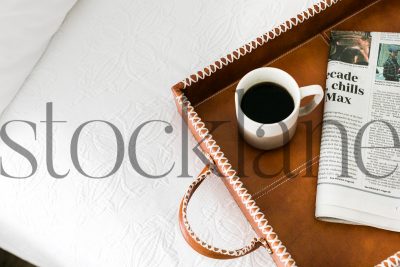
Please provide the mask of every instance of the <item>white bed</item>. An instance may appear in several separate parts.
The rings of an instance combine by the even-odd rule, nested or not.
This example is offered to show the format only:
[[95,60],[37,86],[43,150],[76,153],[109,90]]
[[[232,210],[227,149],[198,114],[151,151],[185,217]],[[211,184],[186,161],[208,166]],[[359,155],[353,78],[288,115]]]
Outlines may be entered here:
[[76,0],[2,0],[0,4],[0,83],[0,114],[11,101],[22,85],[36,63],[45,50],[53,34],[57,31],[71,7],[75,4]]
[[[25,179],[0,178],[0,246],[26,260],[41,266],[274,266],[268,254],[261,249],[250,255],[237,260],[217,261],[196,254],[181,237],[177,221],[177,209],[179,202],[191,179],[177,177],[181,172],[181,122],[171,97],[170,86],[181,79],[300,12],[317,1],[234,0],[212,1],[178,0],[171,1],[93,0],[80,0],[73,8],[18,94],[1,117],[1,125],[11,120],[28,120],[37,124],[37,141],[29,125],[17,122],[8,125],[7,133],[16,141],[28,148],[37,158],[38,170],[32,177]],[[159,179],[144,178],[131,167],[126,152],[122,166],[116,174],[106,179],[91,179],[79,174],[73,166],[70,155],[70,143],[73,132],[80,124],[90,120],[107,120],[116,125],[122,133],[127,150],[129,137],[138,126],[147,120],[163,120],[171,123],[174,132],[167,134],[163,123],[148,124],[139,135],[137,149],[140,164],[147,173],[157,174],[165,172],[175,163],[172,171],[166,177]],[[205,239],[220,247],[237,248],[247,243],[254,235],[220,181],[205,183],[191,205],[190,217],[194,228]],[[99,175],[109,172],[115,160],[115,137],[110,128],[100,124],[93,124],[83,130],[79,145],[79,154],[82,166],[87,173]],[[54,120],[68,122],[56,124],[54,132],[54,164],[57,172],[64,173],[70,168],[67,178],[55,179],[48,174],[46,167],[45,124],[39,122],[45,120],[46,102],[53,102]],[[1,142],[0,151],[4,168],[14,175],[30,175],[30,163]],[[191,150],[196,143],[189,137],[189,173],[194,177],[203,166]]]

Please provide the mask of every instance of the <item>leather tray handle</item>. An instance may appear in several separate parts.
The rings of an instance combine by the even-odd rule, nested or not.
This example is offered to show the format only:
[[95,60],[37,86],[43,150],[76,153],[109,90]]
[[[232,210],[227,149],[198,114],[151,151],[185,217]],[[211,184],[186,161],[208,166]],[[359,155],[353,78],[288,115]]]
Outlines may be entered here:
[[242,248],[234,250],[220,249],[208,244],[200,239],[192,230],[187,218],[187,212],[188,204],[192,196],[201,183],[205,180],[205,178],[211,174],[211,168],[208,164],[202,171],[199,175],[189,187],[182,200],[180,205],[179,216],[179,222],[180,228],[184,238],[187,242],[194,250],[203,255],[211,258],[218,259],[230,259],[239,257],[243,256],[252,252],[261,246],[264,246],[268,251],[268,253],[273,254],[266,240],[263,238],[258,237],[253,239],[250,244]]

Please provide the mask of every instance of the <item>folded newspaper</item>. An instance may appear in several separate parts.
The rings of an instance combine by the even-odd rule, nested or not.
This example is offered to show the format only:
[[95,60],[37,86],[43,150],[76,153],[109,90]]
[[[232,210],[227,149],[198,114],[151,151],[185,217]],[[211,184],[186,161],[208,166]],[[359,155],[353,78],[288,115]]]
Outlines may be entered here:
[[400,67],[398,56],[400,49],[400,33],[333,31],[327,72],[327,81],[325,97],[324,122],[323,123],[315,216],[321,220],[335,222],[365,225],[400,232],[400,142],[399,138],[400,124]]

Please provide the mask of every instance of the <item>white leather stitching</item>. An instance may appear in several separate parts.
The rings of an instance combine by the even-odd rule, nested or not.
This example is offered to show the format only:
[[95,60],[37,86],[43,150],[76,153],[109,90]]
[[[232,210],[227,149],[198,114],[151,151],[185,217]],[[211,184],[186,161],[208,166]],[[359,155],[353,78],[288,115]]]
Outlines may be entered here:
[[[186,114],[182,114],[187,117],[188,121],[193,127],[197,134],[203,139],[203,143],[207,149],[207,153],[211,155],[215,162],[219,167],[222,172],[224,179],[228,179],[229,183],[235,191],[258,227],[261,231],[271,248],[273,252],[285,266],[292,267],[297,265],[286,248],[279,239],[277,234],[273,230],[272,226],[269,225],[267,220],[256,203],[243,185],[232,166],[224,155],[220,148],[212,137],[205,125],[194,109],[190,102],[184,94],[181,94],[176,97],[177,104],[180,105]],[[209,249],[213,249],[215,248],[205,243],[203,244]],[[199,244],[202,244],[199,238],[198,240]],[[190,233],[194,236],[196,235],[192,232]]]
[[376,267],[399,267],[400,265],[400,251],[395,254],[387,259],[381,262],[380,264],[376,265]]
[[[287,178],[287,174],[283,175],[282,176],[272,183],[264,187],[255,193],[251,195],[256,196],[261,193],[267,189],[271,187],[275,184],[279,182],[283,179]],[[300,173],[306,169],[307,169],[308,166],[305,166],[309,163],[313,161],[319,157],[319,155],[317,155],[310,160],[301,164],[294,169],[293,172],[299,170],[299,174]],[[315,163],[319,161],[316,161],[312,163],[311,166],[315,164]],[[258,196],[257,198],[259,198]],[[303,167],[305,168],[302,168]]]
[[200,239],[192,230],[187,218],[187,209],[190,197],[194,193],[193,191],[196,186],[203,181],[206,177],[212,173],[209,169],[207,171],[197,177],[197,179],[192,182],[183,198],[182,209],[183,222],[185,227],[188,232],[198,244],[207,249],[219,254],[238,257],[245,255],[249,252],[254,249],[258,242],[265,246],[265,239],[259,237],[252,240],[250,244],[240,249],[233,250],[229,250],[218,248],[208,244]]
[[285,32],[302,23],[306,20],[321,12],[327,8],[335,4],[341,0],[323,0],[304,11],[297,16],[290,19],[266,33],[252,41],[235,50],[229,54],[221,58],[197,73],[193,74],[182,81],[184,89],[201,80],[211,75],[218,70],[231,63],[243,56],[249,53]]

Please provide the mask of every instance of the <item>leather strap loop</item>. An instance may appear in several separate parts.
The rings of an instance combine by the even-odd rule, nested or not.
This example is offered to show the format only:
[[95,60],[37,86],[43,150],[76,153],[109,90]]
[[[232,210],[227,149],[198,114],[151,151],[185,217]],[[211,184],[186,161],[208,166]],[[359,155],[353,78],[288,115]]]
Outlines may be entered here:
[[264,238],[254,238],[249,245],[239,249],[233,250],[221,249],[208,244],[200,239],[192,230],[187,218],[187,210],[188,204],[192,196],[201,183],[204,181],[207,176],[211,174],[211,168],[208,164],[202,171],[197,178],[189,187],[182,200],[180,205],[179,216],[179,222],[180,228],[184,238],[191,247],[199,253],[205,256],[216,259],[230,259],[240,257],[245,255],[255,250],[261,246],[266,247],[269,253],[272,254],[272,252],[267,242]]

